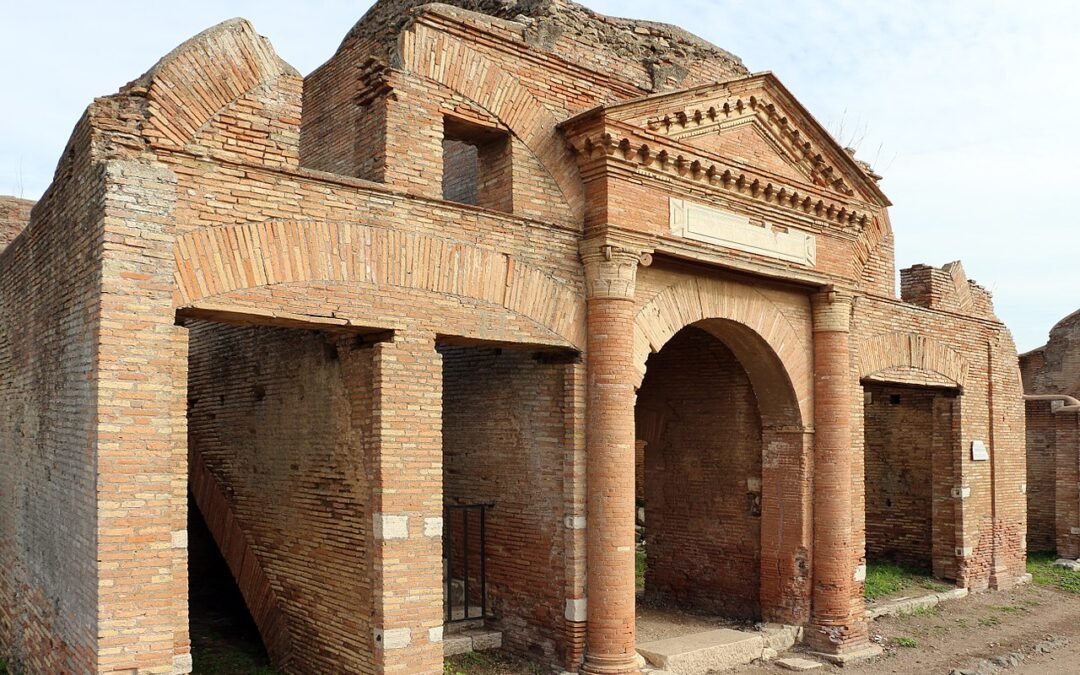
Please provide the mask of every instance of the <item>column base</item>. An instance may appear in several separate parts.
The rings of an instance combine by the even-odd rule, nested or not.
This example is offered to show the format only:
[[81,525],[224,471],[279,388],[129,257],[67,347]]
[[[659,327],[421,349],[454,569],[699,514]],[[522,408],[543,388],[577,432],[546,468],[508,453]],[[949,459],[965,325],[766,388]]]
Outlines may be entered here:
[[808,624],[804,630],[804,642],[815,655],[838,664],[873,656],[881,652],[881,648],[869,641],[868,626],[865,621],[854,621],[847,624]]
[[626,655],[597,655],[586,653],[585,660],[579,672],[584,675],[640,675],[643,660],[638,654]]
[[841,667],[870,659],[881,655],[884,651],[881,646],[874,644],[867,644],[859,647],[844,651],[840,653],[808,652],[812,656]]

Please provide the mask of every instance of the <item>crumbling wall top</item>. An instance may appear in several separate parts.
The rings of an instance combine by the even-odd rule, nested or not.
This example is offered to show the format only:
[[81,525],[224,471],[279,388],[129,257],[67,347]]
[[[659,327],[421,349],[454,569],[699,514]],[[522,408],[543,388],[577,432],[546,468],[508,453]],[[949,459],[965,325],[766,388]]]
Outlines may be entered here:
[[1020,360],[1025,393],[1034,394],[1064,394],[1080,398],[1080,309],[1060,320],[1050,331],[1048,342],[1043,346],[1021,355]]
[[[584,66],[630,80],[651,91],[661,91],[750,74],[738,57],[674,25],[605,16],[569,0],[448,0],[443,3],[430,3],[425,0],[379,0],[347,34],[340,49],[345,49],[356,43],[380,43],[390,55],[396,37],[419,11],[433,11],[451,15],[462,10],[481,15],[504,28],[510,23],[525,43],[534,48],[545,50]],[[610,72],[614,63],[617,72]]]
[[10,196],[0,196],[0,252],[29,224],[31,210],[36,202]]

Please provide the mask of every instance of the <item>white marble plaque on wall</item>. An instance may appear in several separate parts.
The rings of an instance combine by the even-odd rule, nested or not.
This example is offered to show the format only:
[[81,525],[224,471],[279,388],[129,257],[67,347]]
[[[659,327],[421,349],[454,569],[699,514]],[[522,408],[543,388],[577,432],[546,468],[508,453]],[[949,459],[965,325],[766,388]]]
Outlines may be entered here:
[[973,440],[971,444],[971,457],[972,461],[986,461],[990,459],[988,450],[985,444],[982,440]]
[[762,226],[754,224],[746,217],[716,208],[679,199],[670,198],[670,231],[674,235],[701,242],[719,245],[738,250],[812,267],[816,262],[816,239],[814,235],[793,229],[783,231],[766,224]]

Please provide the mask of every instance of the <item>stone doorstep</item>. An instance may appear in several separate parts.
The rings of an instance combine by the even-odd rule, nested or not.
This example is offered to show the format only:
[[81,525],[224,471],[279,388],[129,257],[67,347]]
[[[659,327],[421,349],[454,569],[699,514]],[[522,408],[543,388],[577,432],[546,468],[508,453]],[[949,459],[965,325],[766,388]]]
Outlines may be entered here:
[[653,668],[678,675],[702,675],[711,671],[722,670],[750,663],[766,655],[789,649],[801,636],[801,628],[770,624],[763,632],[747,632],[730,629],[718,629],[645,643],[638,645],[637,650]]
[[477,651],[496,649],[502,646],[502,632],[483,628],[469,628],[458,632],[444,635],[443,644],[444,657]]
[[965,598],[969,593],[967,588],[956,588],[948,591],[933,593],[917,597],[905,597],[867,607],[866,612],[867,619],[871,620],[883,616],[894,616],[913,612],[918,609],[932,607],[944,601]]

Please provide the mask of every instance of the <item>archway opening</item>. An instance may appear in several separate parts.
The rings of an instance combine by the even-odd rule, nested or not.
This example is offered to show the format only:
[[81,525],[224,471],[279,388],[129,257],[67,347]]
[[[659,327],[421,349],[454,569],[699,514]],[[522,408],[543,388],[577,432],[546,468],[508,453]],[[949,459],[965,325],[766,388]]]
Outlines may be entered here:
[[954,388],[922,386],[864,380],[864,436],[865,536],[868,573],[867,597],[874,600],[898,593],[917,592],[917,586],[934,586],[928,579],[955,580],[955,503],[966,495],[955,493],[956,464],[960,461],[958,391]]
[[712,318],[683,328],[648,360],[635,409],[637,449],[636,476],[639,545],[638,640],[643,643],[672,636],[673,612],[679,615],[674,630],[683,633],[775,617],[772,574],[763,585],[763,554],[776,557],[778,532],[767,524],[780,499],[789,498],[789,520],[799,520],[799,494],[782,495],[779,485],[766,486],[767,478],[781,463],[779,455],[789,448],[796,457],[800,453],[783,434],[801,428],[798,403],[785,369],[767,343],[745,325]]

